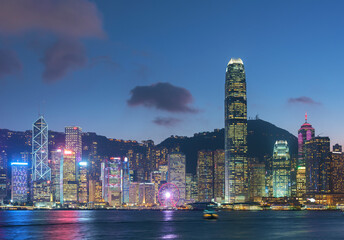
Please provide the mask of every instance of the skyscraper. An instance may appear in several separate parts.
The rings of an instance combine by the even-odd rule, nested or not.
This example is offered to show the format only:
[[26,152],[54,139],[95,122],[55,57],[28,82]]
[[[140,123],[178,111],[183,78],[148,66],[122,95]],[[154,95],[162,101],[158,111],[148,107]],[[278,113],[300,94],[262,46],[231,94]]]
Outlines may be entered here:
[[48,164],[48,125],[42,115],[33,123],[32,140],[32,157],[33,155],[32,162],[33,167],[32,180],[35,181],[51,181],[51,170]]
[[12,178],[11,199],[13,203],[20,203],[18,204],[26,203],[28,194],[27,193],[28,188],[27,187],[28,166],[28,162],[13,162],[11,163],[12,173]]
[[333,146],[333,149],[331,163],[331,192],[334,193],[344,193],[344,154],[342,151],[342,146],[338,144],[337,144]]
[[70,126],[72,127],[65,127],[65,132],[66,136],[65,143],[65,148],[74,152],[75,152],[76,160],[76,164],[78,164],[81,160],[82,162],[82,130],[80,127],[74,126]]
[[52,188],[51,186],[53,197],[53,201],[57,203],[62,203],[63,201],[63,197],[62,199],[63,193],[63,153],[62,149],[58,149],[54,151],[51,151],[51,180]]
[[185,196],[186,178],[185,180],[186,174],[185,166],[186,160],[185,156],[183,153],[179,153],[175,152],[168,155],[168,182],[175,184],[179,189],[180,195],[180,199],[178,203],[176,204],[183,204],[185,200]]
[[298,199],[304,198],[303,197],[306,192],[306,188],[305,181],[306,183],[305,158],[305,148],[304,148],[306,141],[308,141],[314,138],[315,132],[314,127],[313,129],[312,125],[307,122],[307,112],[305,115],[305,122],[298,131],[298,152],[297,173],[297,180],[296,195]]
[[71,150],[64,149],[63,162],[63,204],[67,206],[75,205],[77,202],[77,190],[76,169],[76,164],[75,166],[76,158],[76,153]]
[[323,193],[330,193],[330,166],[331,160],[330,143],[330,139],[327,137],[316,137],[305,142],[305,154],[306,176],[306,194]]
[[290,176],[291,168],[291,163],[288,144],[287,141],[280,140],[282,141],[276,141],[274,146],[273,153],[273,194],[274,197],[290,197],[291,193],[291,180]]
[[230,203],[243,202],[248,201],[248,173],[247,150],[247,110],[246,87],[246,82],[245,71],[243,61],[240,59],[231,59],[228,64],[226,70],[225,95],[225,201]]
[[198,190],[198,201],[203,202],[207,202],[211,201],[214,197],[214,169],[213,152],[211,151],[204,151],[204,150],[198,152],[197,168]]
[[84,161],[80,161],[78,165],[79,165],[78,170],[79,174],[78,175],[78,200],[79,204],[84,205],[84,206],[88,203],[89,199],[89,194],[88,189],[89,191],[88,172],[88,162]]

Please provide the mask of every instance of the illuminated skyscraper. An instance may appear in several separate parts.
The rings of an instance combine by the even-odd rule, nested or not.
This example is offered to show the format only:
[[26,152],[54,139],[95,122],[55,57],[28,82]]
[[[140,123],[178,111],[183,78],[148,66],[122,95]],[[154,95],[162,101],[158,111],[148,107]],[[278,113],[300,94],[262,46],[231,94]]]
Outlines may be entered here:
[[211,201],[214,197],[214,169],[213,152],[211,151],[199,151],[198,154],[197,168],[198,190],[198,201],[203,202],[207,202]]
[[11,201],[14,203],[20,203],[18,204],[26,203],[28,194],[27,193],[28,189],[27,185],[28,169],[28,163],[26,162],[12,162],[11,164],[12,172],[12,176]]
[[248,173],[247,150],[247,110],[246,87],[246,82],[245,71],[243,61],[240,59],[231,59],[228,64],[226,70],[225,95],[225,201],[231,203],[244,202],[248,200]]
[[75,166],[76,158],[76,153],[71,150],[64,149],[63,162],[63,204],[68,206],[76,204],[78,195],[77,194],[77,190],[76,169],[76,164]]
[[121,165],[122,167],[121,158],[119,157],[111,157],[110,159],[106,161],[103,165],[103,175],[102,173],[103,181],[103,196],[104,200],[108,202],[111,206],[118,206],[122,204],[122,178]]
[[63,193],[63,151],[62,149],[58,149],[54,151],[51,151],[51,182],[52,188],[51,186],[53,197],[53,201],[57,203],[62,203],[63,201],[63,197],[62,199]]
[[330,139],[327,137],[316,137],[305,142],[305,154],[306,176],[306,194],[323,193],[330,193],[330,165],[331,161],[330,144]]
[[155,187],[153,183],[140,183],[139,186],[139,204],[142,205],[153,205],[155,202],[155,195],[156,197],[155,191]]
[[89,189],[88,184],[88,162],[84,161],[80,161],[78,165],[79,165],[78,170],[79,171],[78,178],[78,200],[79,204],[84,205],[86,205],[87,204],[89,200],[89,196],[88,189]]
[[185,180],[186,172],[186,159],[184,154],[175,152],[168,155],[168,182],[175,184],[178,188],[180,193],[180,199],[177,205],[183,204],[185,200],[185,194],[186,178]]
[[314,127],[313,129],[312,125],[307,122],[307,112],[305,115],[305,122],[298,131],[298,153],[297,174],[297,181],[296,194],[297,198],[301,199],[304,195],[306,192],[306,186],[304,185],[306,181],[306,176],[302,174],[305,173],[305,148],[304,148],[306,141],[308,141],[314,138],[315,132]]
[[331,192],[336,193],[344,193],[344,154],[342,151],[342,146],[338,144],[337,144],[333,146],[332,158],[331,161]]
[[214,151],[214,197],[217,202],[221,202],[224,200],[225,192],[225,154],[224,150],[220,149]]
[[287,141],[276,141],[274,146],[273,153],[273,194],[274,197],[290,197],[291,193],[291,182],[290,175],[291,167],[291,163],[288,144]]
[[6,198],[7,194],[7,178],[8,180],[7,173],[7,155],[5,151],[3,150],[1,151],[0,152],[0,203],[3,203],[3,200]]
[[51,181],[51,170],[48,164],[48,125],[43,117],[44,116],[40,116],[33,125],[32,138],[32,169],[33,167],[32,180],[35,181]]
[[122,167],[121,171],[122,181],[121,187],[122,185],[122,203],[129,203],[129,195],[130,181],[131,176],[130,175],[129,162],[127,157],[123,157],[125,158],[122,158]]
[[72,127],[65,127],[65,132],[66,136],[65,141],[65,148],[74,152],[75,152],[76,158],[76,164],[78,164],[81,160],[82,162],[82,130],[80,127],[74,126],[70,126]]

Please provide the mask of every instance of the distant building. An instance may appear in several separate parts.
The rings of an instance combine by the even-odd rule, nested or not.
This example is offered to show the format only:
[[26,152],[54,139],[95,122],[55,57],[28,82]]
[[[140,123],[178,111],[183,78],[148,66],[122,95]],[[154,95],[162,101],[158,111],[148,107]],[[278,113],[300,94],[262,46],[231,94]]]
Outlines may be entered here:
[[122,180],[121,169],[122,165],[121,158],[119,157],[111,157],[110,159],[105,162],[103,177],[102,182],[103,180],[103,196],[104,200],[110,204],[110,206],[120,206],[122,203]]
[[79,175],[78,184],[78,200],[79,204],[86,206],[89,201],[89,195],[88,190],[89,192],[89,188],[88,183],[89,185],[88,178],[88,162],[84,161],[82,161],[78,163],[79,167],[78,170],[79,172],[78,177]]
[[129,161],[127,157],[123,157],[125,158],[122,158],[122,170],[121,168],[122,174],[121,172],[122,178],[122,185],[121,183],[122,189],[122,203],[129,203],[129,191],[131,179],[130,167],[129,166]]
[[218,202],[224,201],[225,189],[225,157],[224,150],[219,149],[214,151],[208,150],[203,150],[198,152],[197,176],[198,182],[198,201],[209,201],[214,200]]
[[63,201],[63,150],[61,149],[56,149],[58,150],[51,151],[51,188],[53,197],[53,201],[57,203],[62,203]]
[[139,186],[139,204],[142,205],[151,205],[155,204],[155,187],[153,183],[140,183]]
[[28,172],[28,162],[12,162],[11,164],[12,172],[12,176],[11,183],[12,181],[11,195],[11,201],[14,203],[22,204],[27,202],[28,190],[27,182]]
[[77,165],[81,160],[82,162],[82,130],[80,127],[74,126],[68,126],[70,127],[65,127],[65,148],[74,152],[75,152],[76,162]]
[[266,184],[265,180],[266,174],[265,164],[256,162],[252,160],[249,160],[249,192],[251,201],[257,202],[261,202],[262,198],[266,196]]
[[186,159],[184,154],[182,153],[176,152],[168,155],[168,182],[171,183],[175,184],[178,188],[180,193],[180,199],[177,205],[181,205],[184,203],[185,199],[185,192],[186,178],[185,180],[186,172]]
[[305,116],[305,122],[298,131],[298,157],[297,170],[301,172],[297,172],[297,182],[301,184],[301,185],[297,185],[296,189],[297,187],[296,195],[298,199],[302,199],[304,195],[306,192],[306,188],[302,188],[307,186],[302,185],[302,183],[306,182],[306,175],[301,175],[304,171],[303,167],[306,167],[305,156],[305,145],[306,141],[313,139],[315,135],[315,131],[311,124],[310,125],[307,121],[307,113]]
[[246,82],[245,71],[243,61],[240,59],[231,59],[228,64],[226,70],[225,93],[225,169],[226,167],[225,176],[225,201],[231,203],[237,203],[246,202],[248,199],[248,173],[247,150],[247,109],[246,86]]
[[198,201],[203,202],[208,202],[213,200],[214,198],[214,167],[213,152],[211,151],[204,151],[204,150],[198,152],[197,168],[198,190]]
[[282,141],[276,141],[274,146],[273,153],[273,196],[277,198],[282,197],[290,197],[291,195],[291,180],[290,176],[291,170],[291,162],[288,144],[288,142],[286,141],[280,140]]
[[330,165],[331,161],[330,144],[330,139],[327,137],[315,137],[305,143],[305,153],[306,175],[306,194],[319,193],[330,193]]
[[67,206],[71,206],[77,204],[77,200],[78,196],[77,191],[77,187],[78,183],[76,177],[76,164],[75,166],[76,158],[76,154],[75,152],[71,150],[66,149],[64,150],[63,159],[63,204]]
[[338,144],[337,144],[333,146],[332,158],[331,163],[331,182],[330,186],[332,194],[333,193],[344,193],[344,154],[342,151],[342,146]]
[[198,201],[198,194],[197,181],[197,177],[190,173],[186,173],[186,201],[190,203],[192,203]]
[[161,181],[166,181],[167,183],[168,179],[168,165],[160,165],[159,168],[159,172],[161,172]]
[[3,202],[7,196],[7,184],[8,180],[7,171],[7,155],[5,151],[3,150],[1,151],[0,152],[0,203],[4,203]]
[[154,171],[152,172],[151,173],[151,177],[150,182],[154,184],[155,188],[155,192],[156,194],[155,199],[155,203],[159,202],[158,201],[158,194],[157,196],[162,180],[162,175],[160,171]]
[[132,205],[137,205],[139,202],[139,189],[140,183],[136,182],[131,182],[129,190],[129,204]]

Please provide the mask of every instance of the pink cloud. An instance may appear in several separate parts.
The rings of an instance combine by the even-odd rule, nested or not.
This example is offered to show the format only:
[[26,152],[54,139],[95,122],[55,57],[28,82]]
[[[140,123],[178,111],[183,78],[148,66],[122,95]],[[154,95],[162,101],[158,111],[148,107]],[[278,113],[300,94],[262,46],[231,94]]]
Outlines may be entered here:
[[62,36],[77,38],[84,37],[95,37],[102,38],[106,35],[102,28],[102,20],[95,4],[86,0],[11,0],[5,1],[1,1],[0,14],[0,33],[7,35],[14,35],[23,33],[34,30],[43,31],[47,31]]

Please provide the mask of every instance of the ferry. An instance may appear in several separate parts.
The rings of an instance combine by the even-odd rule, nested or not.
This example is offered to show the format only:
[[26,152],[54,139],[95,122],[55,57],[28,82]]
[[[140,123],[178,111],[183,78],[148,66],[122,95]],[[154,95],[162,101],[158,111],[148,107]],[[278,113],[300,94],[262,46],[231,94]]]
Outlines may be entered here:
[[214,205],[208,205],[206,209],[203,212],[203,218],[206,219],[218,219],[218,215],[216,209]]

